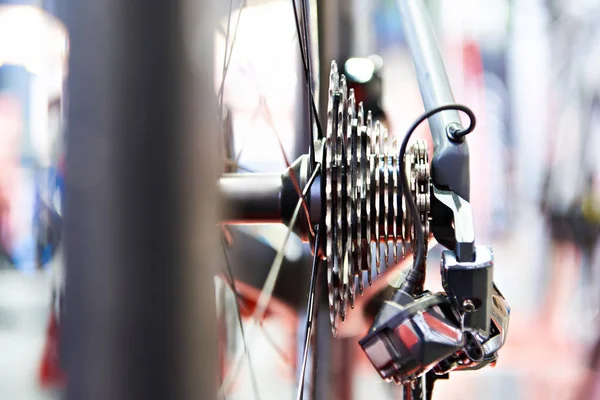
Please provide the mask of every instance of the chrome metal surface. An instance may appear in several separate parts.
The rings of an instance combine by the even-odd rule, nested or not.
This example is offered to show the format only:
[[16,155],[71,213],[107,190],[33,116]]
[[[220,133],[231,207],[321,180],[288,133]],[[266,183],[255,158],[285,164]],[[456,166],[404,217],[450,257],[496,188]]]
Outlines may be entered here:
[[281,174],[257,174],[253,173],[245,174],[223,174],[219,179],[218,186],[221,199],[226,206],[226,213],[222,223],[229,224],[234,224],[240,222],[245,224],[254,223],[278,223],[282,221],[281,202],[281,195],[283,186]]
[[396,143],[380,121],[373,122],[370,111],[365,121],[363,104],[356,104],[353,90],[347,91],[345,76],[339,73],[337,64],[333,61],[330,71],[326,143],[324,153],[325,223],[325,255],[327,263],[330,315],[333,332],[336,332],[338,322],[345,320],[348,306],[353,307],[356,292],[363,293],[366,273],[368,285],[372,283],[373,265],[378,276],[383,265],[399,261],[398,245],[403,249],[414,242],[412,223],[401,199],[403,195],[399,185],[401,172],[407,167],[411,184],[411,195],[415,197],[419,208],[421,221],[428,233],[430,183],[426,142],[417,140],[401,162],[398,158]]

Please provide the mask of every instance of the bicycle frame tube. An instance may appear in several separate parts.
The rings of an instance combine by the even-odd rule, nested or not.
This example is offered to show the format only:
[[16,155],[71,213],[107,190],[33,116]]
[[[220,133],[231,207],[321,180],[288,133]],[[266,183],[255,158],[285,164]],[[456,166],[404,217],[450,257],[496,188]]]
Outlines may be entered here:
[[[397,0],[407,41],[411,52],[425,109],[427,111],[443,105],[456,103],[454,98],[427,8],[423,0]],[[449,131],[451,127],[462,129],[462,124],[457,111],[450,110],[439,113],[428,119],[435,149],[434,156],[432,160],[432,175],[433,181],[436,185],[449,188],[465,200],[469,201],[470,193],[469,152],[466,141],[454,141],[449,138]]]
[[214,277],[218,265],[217,194],[216,185],[221,165],[214,106],[213,63],[206,61],[206,54],[213,54],[215,0],[171,0],[118,2],[102,0],[67,0],[65,21],[71,37],[68,89],[69,98],[68,125],[66,243],[67,273],[64,335],[65,363],[68,376],[66,399],[114,400],[181,399],[215,399],[218,378]]

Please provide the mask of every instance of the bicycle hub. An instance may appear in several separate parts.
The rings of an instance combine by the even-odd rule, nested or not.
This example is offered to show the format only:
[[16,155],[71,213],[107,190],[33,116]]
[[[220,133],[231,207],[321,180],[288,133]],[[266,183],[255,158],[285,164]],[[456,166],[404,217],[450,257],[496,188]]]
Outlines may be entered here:
[[[371,112],[365,112],[362,103],[356,104],[353,89],[348,90],[345,75],[339,74],[337,64],[332,62],[329,80],[329,93],[326,138],[316,146],[317,159],[321,161],[321,173],[304,198],[310,215],[301,212],[293,230],[305,241],[311,241],[309,225],[320,224],[323,228],[322,257],[326,258],[331,328],[335,335],[338,322],[345,320],[348,306],[353,307],[356,293],[362,294],[365,284],[371,285],[373,276],[381,273],[382,265],[395,264],[413,250],[415,239],[412,218],[406,204],[405,195],[413,196],[418,206],[420,219],[428,237],[430,216],[430,196],[431,190],[426,142],[417,140],[410,148],[403,160],[399,159],[397,141],[388,132],[384,125],[373,120]],[[304,188],[312,172],[308,155],[299,157],[283,174],[226,174],[219,181],[222,196],[230,203],[228,209],[234,213],[226,223],[289,223],[294,209],[300,198],[299,191]],[[411,194],[402,193],[400,182],[401,174],[405,169],[408,174]]]

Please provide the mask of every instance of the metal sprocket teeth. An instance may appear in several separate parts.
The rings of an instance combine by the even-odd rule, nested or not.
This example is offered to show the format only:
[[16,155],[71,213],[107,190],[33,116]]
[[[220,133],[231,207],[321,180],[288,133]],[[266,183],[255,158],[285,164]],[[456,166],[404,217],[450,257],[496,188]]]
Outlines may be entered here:
[[[338,72],[337,64],[332,62],[330,73],[327,118],[327,132],[323,157],[324,165],[323,174],[325,197],[325,249],[329,296],[330,318],[334,335],[339,321],[344,322],[349,305],[353,308],[356,292],[363,293],[365,277],[371,286],[374,265],[377,275],[389,263],[399,262],[399,256],[404,256],[407,243],[413,244],[412,224],[408,215],[400,184],[402,166],[405,162],[410,175],[411,191],[419,206],[421,220],[428,228],[429,208],[429,173],[426,142],[420,141],[411,147],[403,161],[398,159],[397,143],[389,134],[383,124],[374,122],[370,111],[365,114],[362,103],[357,105],[353,90],[348,91],[345,77]],[[390,245],[392,257],[391,261],[389,250]]]

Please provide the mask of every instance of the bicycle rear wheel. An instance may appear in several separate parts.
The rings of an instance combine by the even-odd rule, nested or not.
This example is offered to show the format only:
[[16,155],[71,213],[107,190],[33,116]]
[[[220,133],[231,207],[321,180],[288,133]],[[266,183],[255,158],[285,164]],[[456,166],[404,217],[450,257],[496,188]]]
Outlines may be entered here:
[[[331,70],[330,60],[322,60],[318,68],[314,64],[315,39],[310,39],[312,34],[322,39],[323,34],[315,35],[315,5],[300,1],[295,5],[288,1],[271,1],[257,6],[229,4],[219,32],[221,50],[217,52],[217,71],[216,87],[221,115],[227,115],[223,122],[227,171],[261,172],[291,167],[292,153],[301,154],[292,144],[303,143],[312,167],[320,159],[312,155],[326,129],[325,120],[316,113],[319,101],[317,94],[315,71]],[[309,262],[290,263],[282,268],[286,241],[294,240],[290,233],[297,224],[312,220],[300,200],[286,230],[280,232],[280,241],[272,241],[271,246],[276,252],[273,264],[266,260],[270,257],[256,251],[256,240],[248,237],[248,229],[241,233],[233,230],[225,234],[233,237],[233,248],[227,250],[224,262],[223,280],[230,289],[228,305],[223,307],[225,314],[235,315],[223,318],[230,322],[227,326],[229,330],[240,330],[237,350],[223,346],[233,365],[223,379],[221,394],[226,395],[232,388],[243,363],[247,363],[250,371],[243,385],[247,398],[257,398],[265,391],[252,371],[255,358],[247,355],[252,352],[252,333],[260,330],[265,315],[280,314],[297,324],[296,314],[307,290],[309,299],[308,311],[299,313],[306,319],[321,322],[315,326],[302,320],[300,349],[289,352],[297,354],[295,367],[299,367],[300,389],[295,392],[304,398],[351,398],[352,388],[351,369],[333,362],[325,366],[319,363],[333,357],[352,365],[352,340],[334,340],[329,332],[329,322],[320,318],[317,287],[325,285],[325,268],[321,267],[319,275],[319,258],[313,257],[311,270]],[[279,104],[268,101],[279,93],[266,82],[284,76],[284,91],[296,93],[293,85],[285,90],[285,80],[297,81],[296,87],[301,89],[294,108],[303,110],[298,115],[282,106],[279,112],[273,111]],[[349,315],[342,336],[362,335],[369,326],[354,309],[355,320]],[[355,307],[361,309],[372,307],[371,300],[387,286],[387,279],[380,279],[362,301],[357,298]],[[313,256],[319,256],[320,250],[316,224],[306,228]],[[249,21],[261,11],[278,22],[271,25],[268,18],[255,26],[256,32],[250,34]],[[307,188],[297,183],[310,181],[311,173],[297,179],[292,190],[301,192]],[[267,165],[265,159],[274,153],[281,158],[279,166]],[[254,229],[252,233],[263,241],[269,241],[269,232]],[[270,48],[269,38],[276,30],[278,34],[277,42],[282,47]],[[246,156],[254,144],[262,147],[259,157]],[[315,390],[314,379],[324,380],[330,388]],[[301,121],[295,130],[281,120],[285,118]],[[253,65],[253,55],[255,64],[261,64],[256,58],[265,58],[270,65],[262,65],[266,73]],[[312,369],[313,375],[305,386],[301,383],[307,369]],[[277,344],[273,346],[280,359],[288,358],[285,353]],[[294,130],[301,139],[291,140],[285,134]],[[256,47],[252,49],[251,41],[269,49],[265,53]],[[254,247],[254,260],[248,259],[249,247]],[[320,344],[315,341],[316,336],[325,338]],[[293,77],[299,63],[302,69]],[[321,377],[313,376],[318,367]],[[272,93],[260,91],[270,87]],[[282,301],[293,307],[288,308],[282,305]],[[319,357],[321,352],[331,357]],[[237,317],[241,312],[246,318]],[[247,88],[242,94],[240,88]],[[238,391],[236,397],[243,395]]]

